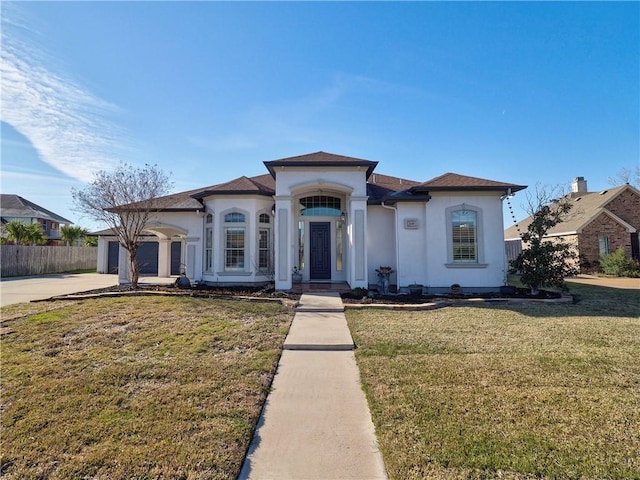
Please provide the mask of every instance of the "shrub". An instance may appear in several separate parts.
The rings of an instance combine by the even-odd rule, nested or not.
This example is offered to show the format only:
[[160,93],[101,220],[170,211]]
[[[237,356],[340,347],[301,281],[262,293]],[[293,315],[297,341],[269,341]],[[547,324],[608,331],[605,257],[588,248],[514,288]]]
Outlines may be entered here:
[[600,261],[600,265],[603,273],[608,275],[612,275],[624,277],[640,277],[640,264],[635,260],[627,256],[623,248],[620,247],[613,252],[603,257]]

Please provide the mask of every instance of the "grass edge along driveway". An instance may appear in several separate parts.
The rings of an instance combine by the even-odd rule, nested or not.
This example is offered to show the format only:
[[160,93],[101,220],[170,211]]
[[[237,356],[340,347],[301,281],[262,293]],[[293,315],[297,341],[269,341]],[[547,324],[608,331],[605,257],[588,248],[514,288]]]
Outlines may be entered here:
[[126,297],[115,299],[16,305],[2,309],[3,318],[14,318],[2,323],[1,405],[2,423],[2,479],[59,478],[151,478],[228,479],[237,476],[272,379],[293,314],[279,304],[168,297]]
[[381,449],[391,479],[490,478],[621,478],[640,478],[640,320],[640,298],[637,291],[575,285],[572,290],[578,301],[575,305],[464,306],[424,312],[347,311],[347,319],[357,347],[356,355]]

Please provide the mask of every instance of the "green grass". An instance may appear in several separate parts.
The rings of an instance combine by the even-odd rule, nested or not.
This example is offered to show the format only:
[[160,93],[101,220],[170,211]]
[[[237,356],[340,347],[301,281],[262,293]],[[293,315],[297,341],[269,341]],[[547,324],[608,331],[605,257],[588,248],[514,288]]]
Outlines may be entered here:
[[170,478],[199,479],[234,478],[238,473],[277,364],[293,313],[277,304],[225,301],[190,298],[126,298],[16,305],[3,310],[1,383],[2,389],[2,478],[12,479],[123,478]]
[[391,479],[466,478],[546,478],[623,479],[640,478],[640,298],[637,291],[572,285],[578,303],[573,305],[547,304],[457,307],[421,312],[371,311],[348,311],[347,319],[358,348],[356,356],[387,468]]

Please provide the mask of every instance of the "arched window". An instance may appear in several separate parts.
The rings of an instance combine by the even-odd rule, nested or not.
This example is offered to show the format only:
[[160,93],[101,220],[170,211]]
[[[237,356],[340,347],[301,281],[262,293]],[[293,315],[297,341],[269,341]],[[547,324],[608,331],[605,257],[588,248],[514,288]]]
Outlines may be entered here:
[[303,216],[339,216],[342,214],[340,198],[329,196],[321,196],[312,196],[301,198],[299,204],[299,213]]
[[235,212],[231,212],[224,215],[224,270],[231,272],[245,270],[246,248],[246,226],[245,221],[246,217],[243,213]]
[[233,212],[226,214],[224,218],[226,224],[227,223],[244,223],[245,221],[245,215],[241,213],[237,212]]

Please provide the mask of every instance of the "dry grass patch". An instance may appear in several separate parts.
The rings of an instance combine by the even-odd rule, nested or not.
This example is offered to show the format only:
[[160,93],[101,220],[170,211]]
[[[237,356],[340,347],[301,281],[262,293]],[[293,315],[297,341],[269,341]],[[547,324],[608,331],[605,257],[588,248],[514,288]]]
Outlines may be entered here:
[[356,355],[389,474],[392,479],[453,478],[640,478],[640,329],[638,292],[584,286],[575,289],[580,301],[575,305],[540,305],[457,307],[425,312],[349,311],[346,316],[358,347]]
[[197,479],[234,478],[238,472],[271,381],[293,313],[277,304],[187,298],[133,297],[73,302],[58,302],[23,306],[25,315],[16,306],[7,312],[2,343],[2,478],[182,478]]

